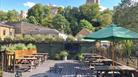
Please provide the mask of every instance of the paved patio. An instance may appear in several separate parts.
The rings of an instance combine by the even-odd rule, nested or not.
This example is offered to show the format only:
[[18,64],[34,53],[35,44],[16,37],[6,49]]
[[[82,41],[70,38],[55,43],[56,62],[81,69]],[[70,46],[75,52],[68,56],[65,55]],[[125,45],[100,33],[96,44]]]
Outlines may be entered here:
[[[46,73],[50,68],[51,67],[55,65],[57,63],[64,62],[62,61],[57,61],[51,60],[47,60],[47,61],[35,69],[34,69],[30,72],[25,72],[23,73],[23,77],[45,77],[47,73]],[[15,73],[11,73],[5,72],[3,73],[3,77],[15,77]]]
[[[81,75],[81,77],[92,77],[90,75],[91,71],[88,71],[85,66],[83,66],[85,65],[77,62],[79,61],[72,60],[62,61],[64,60],[60,61],[52,60],[47,60],[47,61],[35,69],[34,69],[30,72],[24,72],[22,73],[23,77],[47,77],[48,74],[48,77],[77,77],[75,76],[80,77],[79,75]],[[53,73],[49,71],[50,69],[50,67],[55,67],[55,65],[58,66],[62,66],[63,68],[61,72],[59,73]],[[15,73],[11,73],[5,72],[3,73],[3,77],[15,77]],[[82,68],[84,67],[84,69],[81,70],[84,70],[84,71],[77,71],[80,70],[80,66]],[[86,75],[88,76],[83,76]],[[86,72],[85,70],[87,70]],[[89,76],[88,75],[89,73]]]

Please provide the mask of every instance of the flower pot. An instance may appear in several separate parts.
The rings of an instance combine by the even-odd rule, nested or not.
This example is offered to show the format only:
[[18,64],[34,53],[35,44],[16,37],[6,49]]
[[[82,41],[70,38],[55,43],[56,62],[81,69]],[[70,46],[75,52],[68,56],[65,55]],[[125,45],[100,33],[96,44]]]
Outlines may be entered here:
[[67,56],[64,56],[63,59],[64,60],[66,61],[67,60]]

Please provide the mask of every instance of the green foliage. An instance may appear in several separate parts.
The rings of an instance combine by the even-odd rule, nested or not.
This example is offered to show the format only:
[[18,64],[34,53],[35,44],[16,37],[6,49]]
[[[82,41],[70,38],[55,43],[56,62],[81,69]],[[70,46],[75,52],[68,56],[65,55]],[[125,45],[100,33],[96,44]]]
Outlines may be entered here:
[[52,36],[45,36],[45,41],[49,42],[56,41],[56,39]]
[[20,41],[24,40],[23,35],[17,35],[13,38],[15,39],[13,40]]
[[5,37],[4,40],[5,41],[13,41],[14,39],[14,37],[8,36],[9,37]]
[[9,10],[7,13],[7,21],[10,22],[15,22],[19,21],[18,12],[15,10]]
[[55,40],[56,41],[58,41],[61,42],[65,40],[63,38],[58,36],[54,36]]
[[38,24],[38,23],[35,17],[34,16],[30,16],[29,18],[28,16],[27,22],[34,24]]
[[66,41],[71,41],[69,42],[73,41],[76,41],[75,37],[74,37],[71,35],[69,35],[66,39]]
[[15,50],[26,50],[27,48],[25,44],[20,43],[18,44],[13,45]]
[[33,49],[37,47],[31,43],[26,46],[28,50],[29,49]]
[[37,35],[32,35],[32,37],[36,40],[34,41],[41,42],[39,41],[44,41],[46,36],[45,35],[41,35],[39,34]]
[[100,22],[101,20],[101,25],[104,26],[108,25],[112,23],[112,15],[113,15],[111,10],[107,9],[108,10],[104,10],[101,14],[99,18]]
[[138,18],[137,20],[138,14],[137,15],[138,10],[137,12],[138,8],[138,4],[136,4],[132,6],[132,2],[131,4],[130,0],[121,0],[123,1],[119,4],[121,5],[119,5],[114,9],[113,18],[113,22],[116,24],[120,25],[120,26],[128,28],[134,31],[138,32],[137,29],[138,31],[138,25],[137,27],[138,22]]
[[77,54],[77,56],[80,61],[84,60],[84,54],[80,52]]
[[131,56],[133,45],[133,44],[132,40],[125,40],[123,41],[122,42],[122,46],[124,51],[126,51],[127,55],[130,56]]
[[6,52],[11,52],[9,53],[15,52],[15,46],[14,45],[10,45],[6,47]]
[[64,57],[69,55],[67,51],[63,50],[65,51],[61,51],[60,54],[61,57]]
[[97,19],[99,17],[100,13],[99,9],[100,11],[100,9],[98,4],[88,5],[87,4],[85,5],[80,6],[80,12],[82,13],[82,17],[90,22],[91,22],[92,19]]
[[7,19],[7,13],[3,11],[0,10],[0,21],[6,21]]
[[56,53],[58,54],[55,54],[55,59],[57,60],[61,60],[61,58],[60,54]]
[[35,38],[30,35],[25,35],[24,38],[25,41],[35,41]]
[[26,17],[30,19],[28,20],[32,23],[37,24],[42,24],[44,18],[50,14],[50,7],[48,6],[44,6],[41,4],[36,4],[36,5],[29,9],[28,12],[28,17]]
[[42,21],[42,25],[46,27],[52,27],[50,28],[54,27],[52,25],[53,17],[50,15],[46,16]]
[[5,45],[1,45],[0,48],[0,52],[5,51],[7,46]]
[[58,30],[63,32],[68,33],[70,32],[70,24],[66,19],[65,17],[60,14],[58,14],[53,18],[53,22],[52,23],[54,28]]
[[94,31],[94,28],[91,23],[84,19],[80,21],[79,27],[80,27],[79,31],[83,29],[84,28]]

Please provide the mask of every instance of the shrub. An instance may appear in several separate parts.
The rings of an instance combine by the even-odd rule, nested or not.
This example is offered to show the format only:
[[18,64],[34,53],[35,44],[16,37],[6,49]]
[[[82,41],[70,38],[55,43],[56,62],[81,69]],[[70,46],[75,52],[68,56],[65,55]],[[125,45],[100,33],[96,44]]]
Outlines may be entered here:
[[17,35],[13,38],[15,39],[13,40],[20,41],[24,40],[23,35]]
[[66,40],[67,41],[76,41],[75,37],[74,37],[71,35],[69,35]]
[[35,38],[30,35],[25,35],[24,37],[24,41],[35,41]]
[[57,40],[52,36],[45,36],[45,41],[50,42]]
[[81,61],[84,59],[84,54],[80,52],[80,53],[77,54],[78,59]]
[[44,41],[45,40],[45,36],[44,35],[40,35],[39,34],[31,36],[35,39],[35,41],[39,42],[40,41]]
[[53,37],[57,40],[54,41],[60,41],[60,42],[65,40],[63,38],[56,35]]
[[32,49],[37,47],[31,43],[27,45],[27,49]]
[[8,46],[2,45],[4,46],[0,46],[0,51],[5,51],[7,47]]
[[61,57],[64,57],[69,55],[67,51],[63,50],[65,51],[61,51],[60,54]]
[[56,60],[60,60],[61,58],[60,54],[56,53],[58,54],[55,54],[55,58]]
[[15,44],[14,46],[16,51],[17,50],[26,50],[28,48],[24,45],[26,44],[24,44],[18,43],[20,44]]
[[14,45],[10,45],[6,47],[6,52],[11,52],[9,53],[15,52],[15,48]]
[[5,41],[13,41],[14,40],[13,37],[7,36],[9,37],[5,37],[4,40]]

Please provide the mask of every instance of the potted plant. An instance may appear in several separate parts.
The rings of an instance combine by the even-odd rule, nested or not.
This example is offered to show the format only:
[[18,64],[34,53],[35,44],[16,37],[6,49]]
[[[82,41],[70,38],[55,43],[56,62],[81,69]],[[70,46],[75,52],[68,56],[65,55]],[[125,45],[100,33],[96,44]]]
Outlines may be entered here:
[[67,60],[67,56],[69,55],[67,51],[63,50],[65,51],[61,51],[60,53],[60,57],[61,56],[63,60]]
[[36,53],[36,46],[31,43],[27,45],[28,52],[28,56],[29,55]]
[[77,54],[77,56],[80,62],[81,61],[84,59],[84,54],[80,52],[80,53]]

